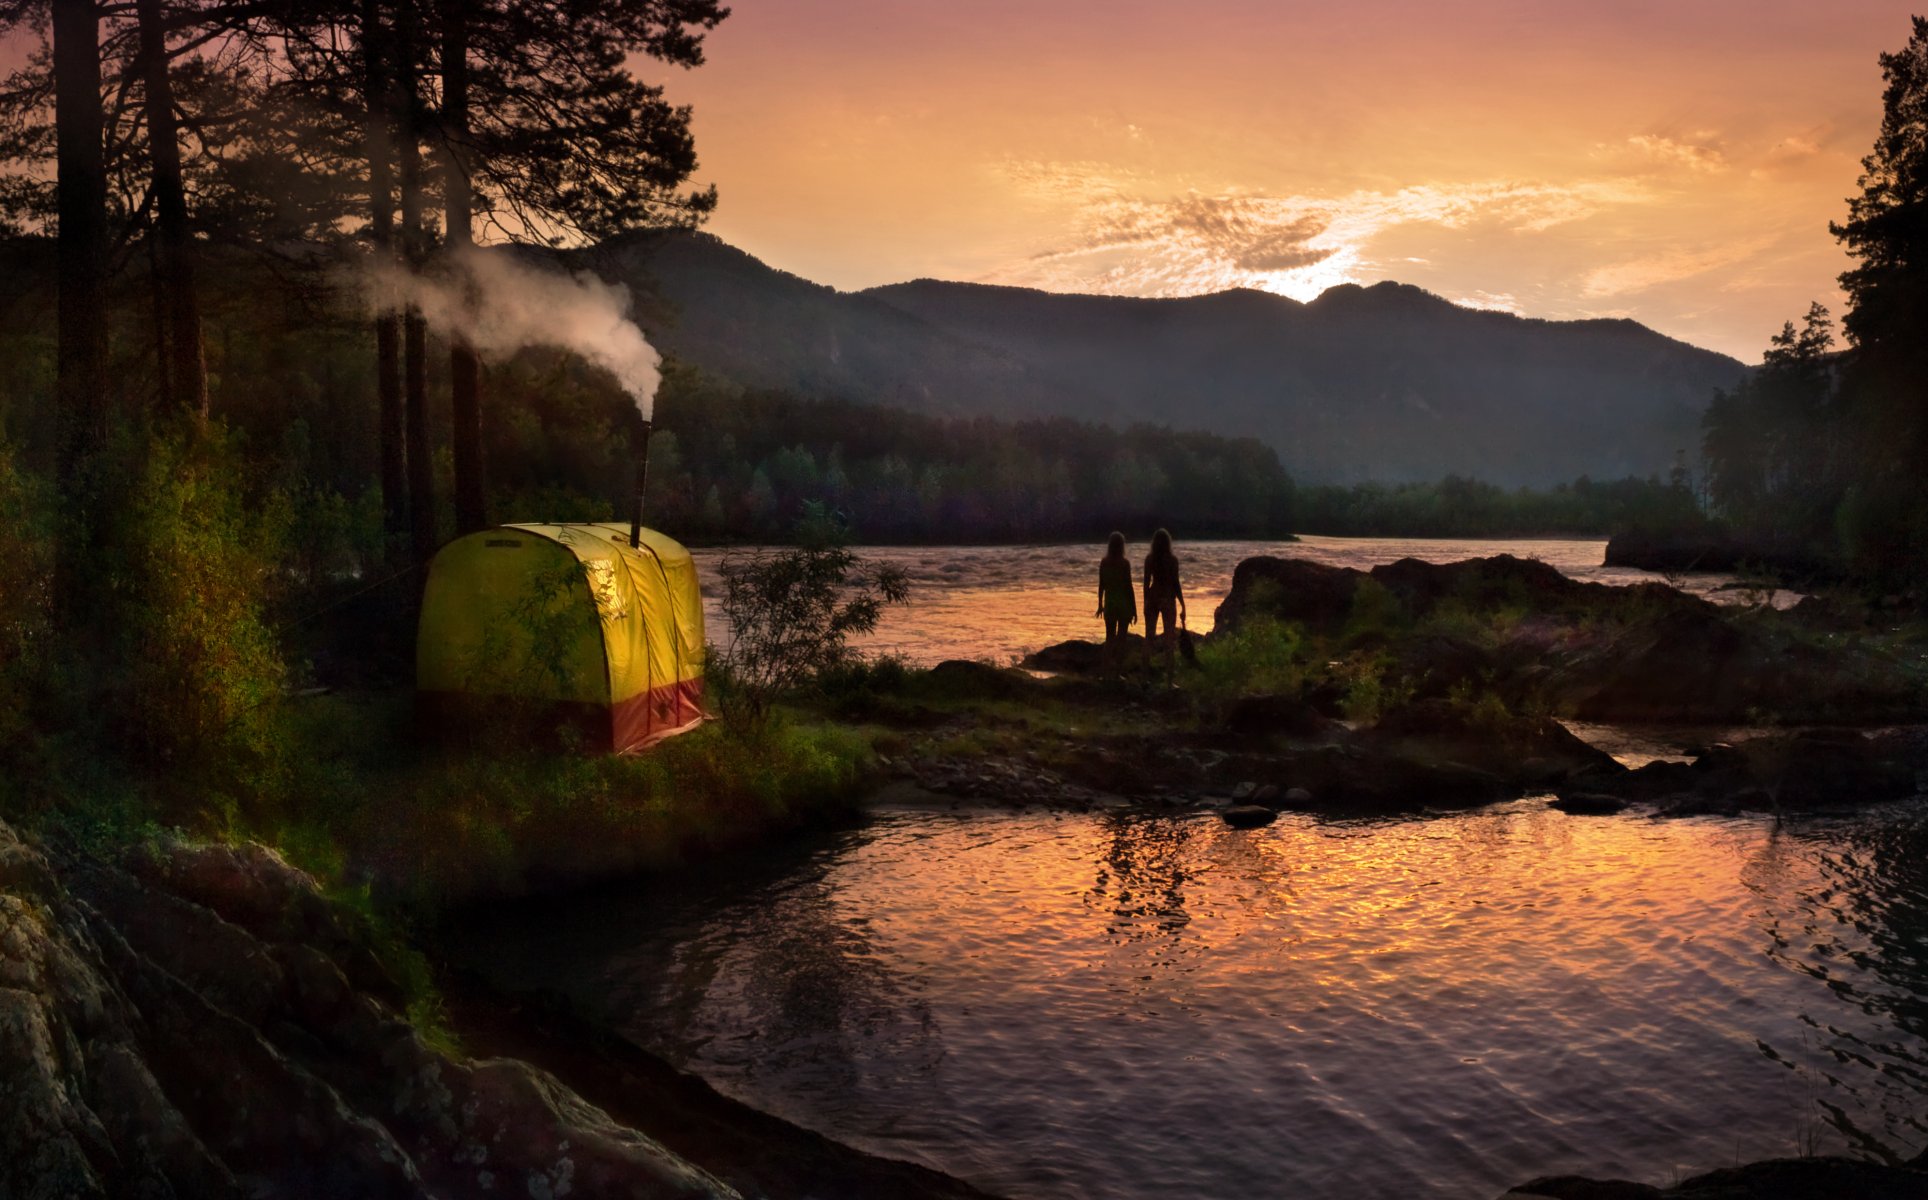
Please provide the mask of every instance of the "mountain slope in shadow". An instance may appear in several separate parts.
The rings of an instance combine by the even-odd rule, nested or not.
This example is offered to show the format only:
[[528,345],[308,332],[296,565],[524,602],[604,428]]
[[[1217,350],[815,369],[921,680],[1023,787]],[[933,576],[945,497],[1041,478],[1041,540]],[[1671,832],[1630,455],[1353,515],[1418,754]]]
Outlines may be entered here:
[[1307,303],[1248,289],[1180,299],[1105,297],[923,280],[846,294],[773,269],[708,234],[671,231],[633,234],[579,254],[579,261],[636,293],[641,322],[659,348],[740,383],[947,415],[1067,416],[1121,425],[1145,421],[1267,441],[1294,475],[1311,481],[1414,480],[1460,474],[1512,485],[1665,473],[1680,450],[1697,446],[1699,416],[1714,388],[1735,385],[1747,369],[1736,360],[1671,339],[1629,320],[1546,321],[1460,307],[1408,284],[1342,285]]

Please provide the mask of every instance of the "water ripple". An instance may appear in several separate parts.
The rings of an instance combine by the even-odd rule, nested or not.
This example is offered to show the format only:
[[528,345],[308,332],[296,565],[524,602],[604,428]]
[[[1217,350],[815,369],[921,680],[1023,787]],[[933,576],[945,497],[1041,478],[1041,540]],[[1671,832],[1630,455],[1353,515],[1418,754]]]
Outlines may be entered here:
[[1808,823],[1568,819],[1529,802],[1433,820],[1340,822],[1290,816],[1261,831],[1233,831],[1212,820],[1121,815],[895,813],[740,878],[680,883],[572,913],[541,906],[477,935],[501,981],[560,984],[624,1031],[747,1100],[864,1147],[926,1162],[1017,1197],[1315,1194],[1487,1196],[1538,1172],[1661,1178],[1756,1157],[1830,1148],[1890,1158],[1922,1148],[1928,1084],[1928,815],[1915,805]]

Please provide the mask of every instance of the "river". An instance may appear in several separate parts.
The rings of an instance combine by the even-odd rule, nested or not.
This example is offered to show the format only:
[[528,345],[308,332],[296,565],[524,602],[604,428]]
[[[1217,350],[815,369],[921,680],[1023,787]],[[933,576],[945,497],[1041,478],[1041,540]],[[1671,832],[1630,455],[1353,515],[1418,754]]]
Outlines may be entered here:
[[[1660,1181],[1756,1158],[1819,1151],[1912,1155],[1928,1141],[1928,809],[1910,803],[1828,818],[1570,818],[1531,798],[1473,812],[1399,819],[1333,820],[1290,813],[1263,830],[1232,830],[1208,813],[880,809],[861,827],[619,890],[506,907],[452,929],[448,949],[506,989],[555,988],[609,1027],[746,1102],[867,1150],[924,1163],[1008,1196],[1060,1200],[1305,1196],[1487,1198],[1535,1174],[1569,1172]],[[879,551],[912,572],[921,593],[875,640],[915,660],[1002,658],[1088,629],[1090,547]],[[1440,561],[1503,550],[1540,557],[1583,579],[1646,578],[1599,568],[1600,542],[1413,543],[1315,539],[1282,548],[1235,542],[1183,547],[1202,626],[1240,557],[1270,549],[1360,567],[1414,553]],[[1657,752],[1636,738],[1614,748],[1639,761]]]
[[[918,666],[956,657],[1006,664],[1033,650],[1074,637],[1102,640],[1102,622],[1096,619],[1096,571],[1102,545],[859,548],[863,557],[902,568],[912,583],[911,605],[888,611],[876,634],[863,643],[870,652],[895,654]],[[1604,539],[1464,539],[1333,538],[1309,536],[1298,542],[1224,541],[1179,543],[1191,629],[1209,633],[1215,609],[1229,589],[1234,568],[1244,558],[1269,554],[1364,570],[1408,556],[1443,562],[1500,554],[1543,560],[1575,579],[1614,584],[1665,580],[1658,573],[1603,566]],[[750,552],[707,549],[694,552],[705,589],[707,621],[711,640],[726,641],[728,629],[718,607],[717,571],[732,556]],[[1694,575],[1681,580],[1682,587],[1720,601],[1742,595],[1721,589],[1733,579],[1722,575]],[[1129,551],[1135,565],[1147,548],[1142,542]],[[1792,604],[1796,594],[1781,591],[1773,599]]]
[[622,1033],[742,1100],[868,1150],[927,1163],[1010,1197],[1489,1197],[1535,1174],[1569,1172],[1657,1181],[1761,1157],[1830,1150],[1915,1152],[1928,1142],[1928,815],[1914,806],[1821,820],[1570,818],[1528,800],[1468,814],[1398,821],[1326,821],[1290,814],[1262,831],[1234,831],[1212,816],[900,811],[769,859],[621,893],[517,908],[463,934],[466,956],[506,987],[555,987]]

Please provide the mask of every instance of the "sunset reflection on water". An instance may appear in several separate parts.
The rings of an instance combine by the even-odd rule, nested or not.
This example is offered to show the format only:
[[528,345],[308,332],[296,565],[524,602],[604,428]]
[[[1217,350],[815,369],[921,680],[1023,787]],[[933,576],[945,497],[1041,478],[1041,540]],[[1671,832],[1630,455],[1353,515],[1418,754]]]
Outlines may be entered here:
[[[1005,664],[1044,646],[1075,637],[1102,640],[1102,624],[1094,617],[1096,572],[1102,545],[862,548],[861,554],[903,567],[914,587],[910,607],[888,611],[867,651],[899,654],[917,666],[957,657]],[[1440,563],[1503,554],[1540,559],[1575,579],[1614,584],[1661,580],[1654,572],[1603,567],[1604,539],[1444,539],[1308,537],[1292,543],[1246,541],[1178,542],[1192,630],[1210,632],[1215,608],[1228,591],[1236,564],[1249,556],[1269,554],[1364,570],[1410,556]],[[718,570],[732,551],[709,549],[694,552],[705,595],[710,639],[723,642],[729,631],[719,610]],[[1719,598],[1729,576],[1699,575],[1681,581],[1687,589]],[[1135,567],[1146,553],[1148,538],[1140,536],[1128,550]]]
[[1777,828],[1766,820],[1570,819],[1530,800],[1476,813],[1407,821],[1328,822],[1292,815],[1261,831],[1233,831],[1211,817],[902,811],[725,884],[672,886],[600,905],[593,921],[531,910],[527,930],[490,925],[490,970],[562,986],[633,1037],[748,1101],[867,1148],[928,1163],[1010,1195],[1059,1197],[1312,1194],[1489,1196],[1533,1174],[1571,1171],[1651,1180],[1807,1147],[1914,1152],[1928,1142],[1923,1123],[1928,825],[1914,806]]

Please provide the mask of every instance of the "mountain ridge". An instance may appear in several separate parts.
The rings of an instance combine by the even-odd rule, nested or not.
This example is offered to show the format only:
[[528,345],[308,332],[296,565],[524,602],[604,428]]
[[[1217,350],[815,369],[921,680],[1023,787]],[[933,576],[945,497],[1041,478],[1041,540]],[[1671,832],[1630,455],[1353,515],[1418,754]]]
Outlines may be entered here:
[[780,270],[705,232],[649,230],[566,256],[633,290],[639,321],[660,349],[746,386],[883,404],[947,416],[1066,416],[1118,425],[1147,422],[1265,440],[1295,476],[1313,481],[1416,480],[1455,474],[1539,487],[1577,477],[1661,474],[1698,441],[1698,417],[1716,387],[1730,387],[1746,374],[1744,364],[1619,317],[1561,321],[1461,306],[1409,283],[1340,284],[1308,302],[1244,287],[1180,298],[1097,296],[924,278],[846,293]]

